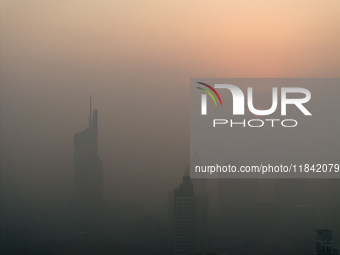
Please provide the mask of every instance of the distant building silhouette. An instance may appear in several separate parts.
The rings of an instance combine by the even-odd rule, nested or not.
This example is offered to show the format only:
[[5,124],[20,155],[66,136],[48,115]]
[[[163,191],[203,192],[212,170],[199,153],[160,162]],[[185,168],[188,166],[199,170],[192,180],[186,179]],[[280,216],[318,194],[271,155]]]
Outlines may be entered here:
[[315,241],[315,255],[339,255],[340,253],[340,246],[334,244],[332,235],[332,231],[327,229],[323,229],[325,230],[318,230],[316,231],[317,233]]
[[[257,183],[257,179],[233,179],[220,177],[218,180],[218,188],[217,192],[218,202],[218,220],[217,224],[218,234],[226,236],[243,234],[249,232],[249,229],[253,227],[253,213],[251,209],[256,202],[256,195],[257,191],[256,187]],[[236,167],[239,168],[239,161],[235,160],[225,160],[224,165],[238,166]]]
[[[208,240],[209,228],[209,200],[208,185],[207,178],[195,178],[191,180],[191,181],[193,185],[194,193],[199,199],[199,236],[200,250],[204,250],[206,244]],[[196,152],[193,157],[193,164],[196,165],[202,165],[199,155]],[[187,170],[189,173],[189,168]]]
[[180,187],[169,193],[170,228],[171,232],[175,255],[187,255],[193,253],[199,252],[199,201],[198,197],[194,193],[193,185],[191,182],[190,176],[187,174],[183,176],[183,181],[180,185]]
[[93,110],[93,118],[91,115],[91,105],[90,107],[89,126],[85,130],[75,134],[74,137],[74,170],[75,192],[76,216],[78,222],[81,226],[83,221],[89,222],[92,219],[96,218],[98,211],[102,204],[103,190],[103,165],[97,153],[98,121],[98,110]]

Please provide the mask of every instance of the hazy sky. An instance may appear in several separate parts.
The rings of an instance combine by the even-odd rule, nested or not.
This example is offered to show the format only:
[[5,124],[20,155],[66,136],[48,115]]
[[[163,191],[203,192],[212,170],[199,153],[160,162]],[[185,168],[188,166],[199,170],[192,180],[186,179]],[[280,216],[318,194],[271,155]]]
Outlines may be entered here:
[[[340,77],[340,1],[336,0],[272,0],[168,1],[50,0],[1,0],[1,135],[3,179],[8,188],[19,199],[34,194],[69,192],[72,188],[73,168],[73,135],[87,126],[89,95],[93,96],[93,104],[99,111],[99,156],[104,161],[105,191],[106,197],[121,192],[130,199],[143,199],[152,196],[158,201],[166,202],[167,192],[177,186],[181,175],[189,162],[189,78],[194,77]],[[11,187],[21,187],[20,193],[15,193]]]

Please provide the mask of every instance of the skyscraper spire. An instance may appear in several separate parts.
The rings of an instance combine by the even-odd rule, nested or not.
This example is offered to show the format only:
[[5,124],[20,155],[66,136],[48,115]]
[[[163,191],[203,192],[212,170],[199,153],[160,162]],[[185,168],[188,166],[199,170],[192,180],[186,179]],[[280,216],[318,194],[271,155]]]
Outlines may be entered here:
[[77,220],[76,225],[77,231],[90,231],[93,219],[99,216],[101,205],[102,207],[103,189],[103,165],[98,155],[98,110],[92,110],[92,99],[90,95],[90,106],[89,127],[82,131],[75,134],[74,137],[74,170],[75,192],[75,210]]

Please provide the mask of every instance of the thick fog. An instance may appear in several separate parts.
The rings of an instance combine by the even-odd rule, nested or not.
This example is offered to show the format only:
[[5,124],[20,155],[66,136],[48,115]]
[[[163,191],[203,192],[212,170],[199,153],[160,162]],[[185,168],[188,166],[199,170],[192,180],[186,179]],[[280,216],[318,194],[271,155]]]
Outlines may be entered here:
[[[3,236],[12,241],[29,237],[68,239],[68,226],[73,224],[69,217],[74,201],[74,134],[87,128],[90,111],[90,95],[92,95],[92,108],[98,110],[98,156],[103,161],[104,189],[103,198],[109,214],[121,216],[140,213],[158,215],[165,221],[168,208],[168,193],[180,185],[185,170],[189,165],[189,114],[190,104],[189,93],[190,77],[338,77],[340,69],[340,21],[339,17],[340,6],[338,2],[272,1],[262,0],[256,5],[250,1],[241,4],[237,1],[170,1],[108,1],[104,0],[46,1],[1,0],[1,215]],[[334,225],[339,207],[339,183],[335,180],[313,180],[308,187],[310,198],[307,202],[318,207],[315,213],[319,220],[315,227],[333,228],[340,237],[339,225]],[[211,212],[218,210],[217,180],[208,183]],[[266,184],[257,184],[265,193]]]

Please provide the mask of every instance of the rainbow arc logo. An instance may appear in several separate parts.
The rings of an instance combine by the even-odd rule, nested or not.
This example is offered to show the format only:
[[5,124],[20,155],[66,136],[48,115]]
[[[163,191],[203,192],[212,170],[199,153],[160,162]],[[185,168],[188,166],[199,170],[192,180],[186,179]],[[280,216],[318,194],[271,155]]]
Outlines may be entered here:
[[[220,97],[216,90],[211,86],[205,83],[199,82],[197,82],[197,83],[207,87],[208,88],[216,95],[219,100],[219,101],[222,107],[222,102]],[[211,92],[209,90],[199,87],[196,88],[202,90],[205,92],[212,98],[216,106],[217,106],[216,100],[215,99]]]

